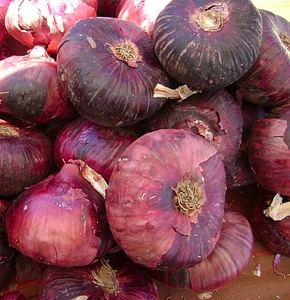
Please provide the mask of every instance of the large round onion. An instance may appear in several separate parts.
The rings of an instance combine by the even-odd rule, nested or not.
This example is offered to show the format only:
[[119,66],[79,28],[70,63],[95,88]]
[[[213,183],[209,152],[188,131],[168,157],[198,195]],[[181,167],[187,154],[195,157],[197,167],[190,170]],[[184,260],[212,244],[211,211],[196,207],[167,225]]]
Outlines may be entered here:
[[13,201],[8,210],[6,218],[6,225],[9,243],[20,252],[29,257],[41,263],[65,267],[87,265],[106,254],[115,244],[109,228],[106,215],[104,199],[94,188],[92,184],[97,182],[95,175],[91,174],[92,182],[87,181],[86,177],[83,175],[86,170],[86,166],[80,161],[73,161],[65,164],[59,172],[51,175],[27,189],[23,192]]
[[220,0],[216,1],[208,0],[172,0],[161,12],[156,19],[153,31],[153,39],[155,52],[159,60],[168,73],[179,82],[186,85],[192,90],[200,91],[207,89],[213,89],[227,86],[233,83],[246,73],[254,63],[257,58],[261,44],[262,34],[262,21],[260,13],[250,0],[244,0],[240,1],[232,0]]
[[153,90],[157,83],[168,84],[170,80],[154,54],[152,40],[142,28],[132,22],[106,17],[98,17],[80,21],[69,30],[61,41],[57,58],[58,71],[62,89],[68,96],[76,109],[81,115],[98,124],[110,127],[123,126],[135,123],[151,115],[160,109],[166,101],[166,98],[153,98]]
[[45,178],[49,173],[53,165],[53,157],[51,141],[46,136],[36,129],[25,126],[16,126],[4,120],[0,120],[0,179],[0,195],[5,196],[16,196],[26,188]]
[[290,125],[287,120],[272,118],[262,118],[253,123],[250,137],[248,143],[248,156],[250,165],[257,183],[267,190],[287,196],[290,196],[290,143],[285,140],[284,136]]
[[63,126],[58,133],[54,145],[54,159],[57,167],[61,167],[66,162],[71,159],[81,159],[97,172],[102,175],[105,180],[109,181],[114,165],[118,160],[125,148],[133,142],[137,137],[136,133],[128,128],[111,128],[98,125],[82,117],[79,117]]
[[134,263],[121,252],[105,256],[97,262],[88,266],[81,267],[63,268],[49,267],[44,274],[40,287],[40,291],[39,296],[41,300],[60,299],[64,300],[77,299],[86,299],[107,300],[111,299],[118,300],[126,300],[130,299],[139,300],[157,300],[158,296],[156,286],[152,280],[141,266]]
[[241,97],[250,102],[266,106],[268,108],[272,108],[276,106],[280,106],[288,103],[289,106],[290,88],[290,22],[282,17],[267,10],[259,10],[262,17],[263,31],[262,42],[260,51],[256,61],[252,67],[236,84],[238,97]]
[[98,0],[61,0],[57,1],[49,0],[37,0],[33,1],[27,0],[11,0],[11,2],[6,13],[5,24],[7,30],[11,36],[18,40],[23,44],[32,48],[35,45],[42,45],[46,47],[49,54],[56,54],[59,42],[67,30],[73,26],[77,21],[91,17],[95,17],[98,4]]
[[209,255],[213,249],[219,237],[224,210],[226,184],[224,166],[214,147],[202,137],[187,130],[179,129],[161,129],[144,134],[125,149],[119,161],[114,167],[107,192],[106,203],[109,224],[116,241],[120,246],[133,261],[150,268],[165,269],[175,269],[184,268],[199,262]]
[[213,290],[220,288],[232,282],[238,278],[247,267],[251,259],[254,242],[254,236],[250,225],[247,219],[239,212],[238,212],[226,206],[220,237],[212,253],[205,259],[201,262],[191,267],[179,270],[163,271],[149,270],[149,274],[155,279],[158,280],[171,287],[185,287],[189,288],[194,292],[201,292]]
[[48,55],[47,51],[41,46],[36,46],[27,54],[22,56],[16,55],[11,56],[0,61],[0,99],[1,103],[0,108],[0,112],[8,114],[31,123],[45,123],[56,118],[63,119],[67,119],[76,114],[71,103],[71,102],[61,96],[59,92],[56,61]]

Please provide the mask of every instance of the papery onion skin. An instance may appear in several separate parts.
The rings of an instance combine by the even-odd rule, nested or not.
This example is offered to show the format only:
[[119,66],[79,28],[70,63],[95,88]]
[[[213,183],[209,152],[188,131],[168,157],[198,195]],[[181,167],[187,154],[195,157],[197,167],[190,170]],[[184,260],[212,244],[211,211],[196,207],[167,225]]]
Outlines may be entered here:
[[32,127],[24,127],[16,126],[4,120],[0,120],[0,179],[0,196],[16,196],[26,188],[34,184],[43,179],[51,172],[53,164],[53,159],[52,144],[48,137],[43,134],[38,130]]
[[225,214],[220,237],[212,253],[200,263],[185,269],[174,271],[160,271],[148,270],[153,279],[160,281],[170,287],[175,287],[189,288],[194,292],[198,293],[218,289],[224,287],[238,278],[246,268],[251,260],[254,241],[253,233],[249,222],[241,213],[227,206],[225,209]]
[[239,98],[243,98],[250,102],[263,105],[268,109],[272,109],[288,103],[289,106],[290,88],[290,53],[289,55],[290,45],[289,39],[290,35],[290,22],[286,20],[286,19],[267,10],[259,9],[262,18],[263,28],[263,33],[261,47],[259,54],[255,63],[248,72],[235,83],[237,90],[237,94]]
[[114,289],[116,290],[108,291],[108,287],[97,284],[97,280],[92,273],[93,270],[103,279],[105,278],[99,273],[103,265],[103,259],[91,265],[79,268],[75,267],[70,269],[50,267],[48,268],[43,277],[40,287],[40,292],[39,294],[40,300],[47,300],[60,299],[67,300],[82,296],[86,299],[95,300],[106,300],[110,299],[121,300],[133,299],[140,300],[157,300],[158,299],[157,289],[154,283],[143,268],[139,265],[135,264],[121,253],[114,253],[116,254],[107,255],[103,258],[116,273],[111,282],[110,287],[112,287],[115,281],[118,287]]
[[253,172],[256,182],[264,188],[274,193],[278,193],[286,196],[290,196],[290,152],[289,145],[285,144],[284,135],[288,127],[290,126],[287,120],[272,118],[263,118],[253,123],[252,128],[247,147],[249,162]]
[[127,128],[111,128],[98,125],[80,116],[80,117],[65,124],[58,133],[54,145],[54,157],[55,163],[59,168],[67,161],[70,159],[81,159],[97,172],[102,175],[104,179],[108,182],[115,164],[125,148],[137,139],[137,135],[134,131]]
[[[262,243],[269,249],[275,253],[290,257],[290,217],[287,217],[282,220],[278,221],[274,221],[271,217],[267,217],[264,213],[264,210],[269,207],[269,203],[271,203],[275,195],[275,193],[269,191],[259,186],[258,190],[257,197],[255,201],[251,212],[250,219],[251,225],[256,238]],[[289,197],[282,196],[284,202],[290,201]]]
[[0,7],[0,46],[3,44],[8,35],[8,32],[5,25],[5,19],[9,4],[10,4],[11,0],[1,0]]
[[1,100],[0,112],[5,113],[30,123],[43,124],[55,118],[64,119],[69,119],[76,114],[70,101],[61,97],[58,85],[58,81],[56,61],[48,55],[47,51],[42,46],[36,46],[27,54],[22,56],[14,55],[0,61],[0,102]]
[[[125,149],[119,161],[114,168],[107,191],[106,202],[107,214],[111,230],[116,241],[128,256],[135,262],[149,268],[166,269],[179,269],[199,262],[211,252],[218,239],[224,212],[225,192],[226,186],[224,165],[216,153],[216,149],[205,139],[186,130],[180,129],[160,129],[143,135]],[[196,205],[201,208],[193,211],[183,211],[174,199],[174,189],[187,178],[194,187],[190,189],[197,198]],[[176,195],[180,195],[177,189]]]
[[5,25],[8,33],[23,44],[31,48],[35,45],[40,45],[45,46],[49,54],[53,55],[57,53],[58,46],[61,39],[67,30],[69,30],[77,21],[91,17],[96,17],[96,12],[98,5],[98,0],[92,0],[88,1],[84,0],[73,1],[75,0],[65,0],[55,1],[37,0],[32,2],[28,0],[11,0],[5,19]]
[[247,0],[243,1],[225,0],[224,1],[200,0],[193,1],[191,0],[173,0],[161,11],[155,21],[153,32],[153,38],[154,48],[156,55],[166,71],[176,80],[182,84],[185,84],[193,90],[200,91],[225,87],[233,83],[246,73],[254,63],[258,55],[262,36],[262,23],[261,16],[258,10],[251,1]]
[[9,243],[20,252],[29,257],[41,263],[68,267],[86,265],[91,263],[108,252],[115,243],[110,231],[106,215],[104,200],[100,194],[93,188],[91,184],[82,177],[78,161],[73,161],[65,164],[57,173],[51,175],[22,192],[12,203],[7,213],[6,221],[6,225]]
[[[69,98],[80,115],[102,126],[115,127],[121,127],[135,123],[151,115],[160,109],[168,99],[162,97],[153,98],[153,90],[157,83],[170,85],[170,79],[158,61],[154,53],[151,39],[142,28],[132,22],[106,17],[98,17],[80,21],[68,31],[61,41],[57,57],[58,73],[62,91]],[[129,48],[130,55],[125,51],[128,56],[128,61],[125,61],[115,54]]]

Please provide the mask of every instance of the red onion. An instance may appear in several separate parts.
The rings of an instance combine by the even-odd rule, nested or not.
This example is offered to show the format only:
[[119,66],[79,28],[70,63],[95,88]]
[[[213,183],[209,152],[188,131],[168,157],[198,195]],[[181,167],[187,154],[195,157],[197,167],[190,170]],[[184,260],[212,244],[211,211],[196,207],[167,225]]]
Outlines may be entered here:
[[[261,187],[258,188],[257,198],[254,203],[253,208],[251,212],[251,216],[250,221],[255,235],[258,240],[268,247],[267,248],[274,252],[285,256],[290,257],[290,216],[276,220],[271,217],[267,215],[268,208],[271,207],[274,199],[275,198],[285,204],[289,206],[290,202],[290,198],[285,196],[276,194],[265,189]],[[276,212],[279,212],[277,205],[276,207]],[[290,211],[288,207],[288,215]]]
[[98,17],[80,21],[68,31],[62,40],[57,57],[58,72],[63,92],[70,98],[77,111],[84,117],[102,126],[115,127],[121,127],[135,123],[150,116],[161,108],[167,99],[162,97],[154,98],[153,93],[154,88],[157,83],[170,84],[170,79],[159,63],[154,53],[151,39],[142,28],[132,22],[108,17]]
[[32,48],[35,45],[40,45],[45,46],[49,54],[56,54],[59,42],[67,30],[69,30],[77,21],[91,17],[95,17],[98,3],[98,0],[61,0],[57,1],[37,0],[33,1],[27,0],[11,0],[5,19],[6,28],[10,35],[25,45]]
[[26,188],[45,178],[50,173],[53,163],[52,145],[48,137],[43,134],[35,128],[22,126],[16,126],[4,120],[0,120],[0,179],[0,195],[5,196],[16,196]]
[[152,37],[153,35],[153,30],[156,19],[158,15],[165,7],[171,0],[157,0],[159,1],[151,0],[121,0],[116,12],[116,17],[120,19],[133,22],[141,27]]
[[209,256],[199,263],[191,267],[179,270],[167,271],[148,270],[151,277],[171,287],[176,287],[189,288],[194,292],[199,292],[209,291],[221,288],[237,279],[247,267],[251,259],[254,242],[254,236],[250,225],[247,219],[240,213],[226,206],[220,237],[213,251]]
[[58,88],[57,68],[55,60],[51,58],[43,47],[39,46],[35,46],[27,55],[21,56],[16,55],[7,58],[0,61],[0,97],[1,101],[0,112],[8,114],[31,123],[45,123],[52,119],[57,118],[61,119],[71,118],[75,113],[71,102],[61,97]]
[[252,128],[248,143],[248,152],[249,162],[253,172],[256,182],[264,188],[275,193],[279,193],[286,196],[290,196],[290,151],[289,144],[287,145],[284,138],[284,135],[288,127],[290,126],[287,120],[272,118],[262,118],[262,119],[255,121]]
[[60,299],[64,300],[75,299],[91,299],[106,300],[110,299],[121,300],[133,299],[136,300],[153,300],[158,299],[157,289],[154,283],[142,267],[134,263],[121,253],[115,253],[104,257],[97,262],[88,266],[82,267],[63,268],[49,267],[44,274],[40,287],[40,292],[39,294],[40,300],[45,300]]
[[260,13],[250,0],[237,1],[233,0],[214,1],[210,0],[186,0],[182,1],[172,0],[160,13],[155,21],[153,32],[154,51],[163,67],[174,79],[188,87],[190,93],[229,86],[245,74],[254,63],[258,55],[262,37],[262,22]]
[[13,292],[5,293],[4,295],[0,295],[0,300],[24,300],[28,299],[20,292],[17,291]]
[[289,53],[290,47],[290,24],[286,19],[267,10],[259,10],[262,17],[263,31],[261,48],[259,54],[255,63],[252,67],[236,84],[238,97],[246,99],[248,101],[272,108],[273,107],[282,105],[286,103],[289,105],[290,89],[290,57]]
[[9,4],[10,4],[11,0],[1,0],[0,7],[0,47],[8,36],[8,32],[5,25],[5,19]]
[[117,161],[126,147],[132,143],[137,137],[136,133],[128,128],[109,128],[98,125],[82,117],[80,117],[63,126],[57,136],[54,145],[54,156],[56,165],[60,167],[67,161],[70,159],[81,159],[97,172],[102,175],[105,180],[109,181],[114,166]]
[[200,262],[211,253],[218,239],[224,213],[225,193],[226,187],[224,166],[215,149],[210,143],[200,136],[184,129],[161,129],[144,134],[126,148],[114,168],[110,180],[106,196],[106,205],[109,224],[116,241],[129,257],[135,262],[149,268],[166,269],[180,269]]
[[115,244],[114,240],[111,234],[107,220],[104,200],[100,194],[95,190],[95,185],[98,184],[97,173],[90,169],[81,161],[70,161],[63,166],[59,172],[50,175],[46,178],[32,186],[28,188],[13,201],[7,213],[6,221],[6,225],[9,243],[20,252],[29,257],[41,263],[65,267],[87,265],[106,254]]
[[28,47],[22,44],[18,41],[14,39],[11,35],[8,35],[7,37],[0,47],[1,55],[0,59],[2,60],[3,59],[14,55],[23,56],[27,54],[31,48]]

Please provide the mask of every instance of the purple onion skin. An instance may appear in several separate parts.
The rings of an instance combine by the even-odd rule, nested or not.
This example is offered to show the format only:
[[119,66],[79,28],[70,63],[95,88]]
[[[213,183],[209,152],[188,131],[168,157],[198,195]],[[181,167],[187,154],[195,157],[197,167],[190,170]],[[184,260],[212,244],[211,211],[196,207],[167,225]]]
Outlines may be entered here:
[[59,132],[54,143],[54,158],[56,166],[61,167],[64,163],[70,159],[81,159],[97,172],[102,175],[104,179],[108,182],[114,166],[124,149],[134,141],[138,137],[134,131],[127,128],[111,128],[102,126],[92,122],[82,117],[80,117],[66,124]]
[[53,164],[53,158],[52,143],[48,137],[35,128],[24,127],[19,127],[2,120],[0,120],[0,179],[0,196],[16,196],[26,188],[45,178],[51,171]]
[[95,300],[125,300],[129,299],[144,300],[157,300],[158,296],[156,287],[154,283],[142,267],[134,263],[121,253],[115,253],[104,257],[108,262],[111,268],[116,271],[116,281],[118,285],[117,294],[108,291],[106,288],[95,283],[96,279],[92,274],[93,269],[97,274],[102,266],[102,260],[88,266],[81,267],[63,268],[49,267],[44,274],[40,287],[40,292],[39,294],[40,300],[48,300],[59,299],[68,300],[80,296],[87,296],[86,299]]
[[285,140],[284,135],[289,125],[287,120],[271,118],[262,118],[262,119],[255,121],[252,128],[247,147],[249,162],[253,172],[256,182],[264,188],[275,193],[279,193],[286,196],[290,196],[290,151],[289,146]]
[[181,288],[189,288],[193,291],[198,293],[218,289],[223,287],[237,279],[247,267],[251,259],[254,242],[254,237],[249,221],[240,213],[228,207],[225,208],[225,214],[220,237],[212,253],[200,263],[188,268],[175,271],[161,271],[149,270],[149,273],[153,279],[157,280],[170,287]]
[[289,52],[290,22],[286,20],[286,19],[267,10],[259,9],[262,18],[263,30],[262,42],[259,54],[255,63],[247,73],[236,82],[236,85],[238,97],[241,97],[250,102],[263,105],[269,109],[287,104],[289,105],[290,91],[290,59]]
[[[61,90],[72,102],[79,114],[100,125],[111,127],[121,127],[133,124],[148,117],[159,110],[166,102],[167,98],[153,98],[153,91],[157,83],[167,86],[171,86],[171,80],[154,55],[152,40],[144,30],[133,22],[125,21],[115,18],[98,17],[80,21],[67,32],[59,46],[57,62]],[[136,64],[132,66],[128,63],[115,57],[112,47],[129,40],[137,47],[139,54]]]
[[110,231],[106,215],[104,200],[82,176],[79,167],[76,162],[65,164],[58,173],[53,174],[22,192],[11,204],[8,210],[6,218],[6,228],[10,245],[25,255],[41,263],[68,267],[86,265],[91,263],[96,259],[106,254],[115,243]]
[[0,296],[0,300],[25,300],[27,299],[22,293],[17,291],[18,292],[11,292]]
[[[290,257],[290,217],[286,217],[285,219],[279,221],[275,221],[271,218],[266,216],[263,211],[269,206],[269,202],[271,203],[275,194],[261,187],[259,187],[256,201],[254,202],[252,211],[250,217],[250,222],[254,233],[256,238],[261,242],[269,249],[275,253]],[[282,196],[284,202],[290,201],[289,197]]]
[[[149,268],[166,269],[179,269],[199,262],[211,252],[219,236],[224,210],[226,182],[224,166],[214,147],[205,139],[186,130],[180,129],[160,129],[143,135],[125,149],[119,161],[115,166],[107,190],[106,205],[109,224],[116,241],[129,257],[135,262]],[[176,207],[174,198],[175,192],[172,190],[188,176],[192,184],[200,193],[197,201],[202,207],[191,214]],[[205,182],[204,187],[201,181]]]

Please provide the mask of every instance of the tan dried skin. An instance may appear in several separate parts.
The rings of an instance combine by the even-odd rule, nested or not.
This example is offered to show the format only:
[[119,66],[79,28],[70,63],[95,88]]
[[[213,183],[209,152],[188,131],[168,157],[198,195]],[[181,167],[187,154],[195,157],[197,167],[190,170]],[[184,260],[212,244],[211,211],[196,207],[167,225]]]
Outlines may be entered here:
[[109,265],[108,260],[104,259],[101,259],[101,266],[98,273],[97,273],[93,270],[91,272],[94,279],[93,282],[97,285],[101,287],[110,293],[116,296],[118,291],[118,284],[116,278],[117,271],[112,269],[113,268]]
[[288,51],[290,51],[290,38],[287,34],[283,33],[280,35],[280,38],[283,43]]
[[10,137],[8,136],[14,137],[18,137],[20,136],[18,131],[15,127],[2,125],[0,127],[0,137]]

